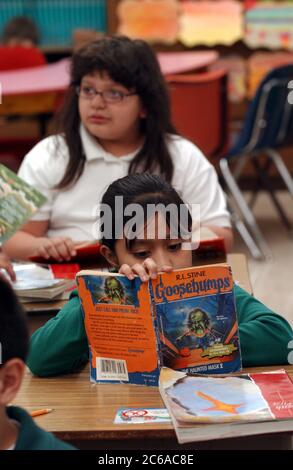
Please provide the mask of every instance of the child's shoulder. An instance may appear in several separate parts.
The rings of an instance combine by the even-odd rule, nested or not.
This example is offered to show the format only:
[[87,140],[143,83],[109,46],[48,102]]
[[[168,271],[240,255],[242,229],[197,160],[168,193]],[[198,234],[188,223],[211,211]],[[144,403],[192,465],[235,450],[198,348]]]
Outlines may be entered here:
[[178,165],[180,167],[189,167],[190,165],[198,171],[200,167],[210,166],[210,164],[200,149],[194,144],[189,140],[178,135],[172,134],[167,134],[167,140],[166,140],[169,151],[175,167]]
[[18,438],[16,443],[15,450],[74,450],[74,448],[54,437],[52,434],[45,431],[36,425],[34,421],[28,413],[23,408],[12,406],[7,408],[7,414],[9,418],[14,420],[20,424]]
[[45,155],[51,156],[56,154],[56,150],[63,154],[68,153],[68,149],[65,140],[64,136],[60,134],[55,134],[57,135],[52,135],[45,138],[38,142],[29,152],[26,157],[32,158],[37,155],[41,152]]
[[47,137],[36,144],[28,153],[25,157],[20,168],[19,173],[20,177],[25,168],[31,168],[38,172],[42,172],[42,168],[47,173],[48,168],[50,168],[50,174],[55,173],[54,168],[59,176],[61,171],[64,171],[68,161],[69,157],[68,149],[63,136],[61,135],[53,135],[48,137]]

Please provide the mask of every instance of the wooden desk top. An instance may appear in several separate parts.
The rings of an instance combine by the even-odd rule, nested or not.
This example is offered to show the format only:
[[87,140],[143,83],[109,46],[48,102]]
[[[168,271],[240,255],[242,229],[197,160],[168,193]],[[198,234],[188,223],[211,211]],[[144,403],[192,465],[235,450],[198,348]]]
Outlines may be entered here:
[[33,302],[23,303],[22,305],[26,312],[31,314],[38,313],[56,313],[69,301],[67,300],[59,300],[55,301],[35,302]]
[[[14,404],[22,407],[29,411],[46,408],[54,408],[53,412],[36,418],[36,422],[47,431],[54,432],[60,439],[69,440],[89,441],[96,440],[157,439],[174,439],[175,433],[171,424],[164,423],[130,424],[112,424],[119,408],[160,408],[164,407],[158,388],[129,385],[110,384],[94,385],[89,382],[89,370],[88,367],[78,373],[55,378],[43,378],[33,377],[28,371],[25,375],[21,389]],[[257,372],[285,368],[293,379],[293,365],[290,366],[273,366],[265,368],[256,368],[246,369],[245,372]]]
[[235,282],[236,283],[250,294],[253,294],[253,291],[251,283],[250,278],[247,261],[245,254],[239,253],[232,253],[227,255],[227,262],[231,265],[233,277]]

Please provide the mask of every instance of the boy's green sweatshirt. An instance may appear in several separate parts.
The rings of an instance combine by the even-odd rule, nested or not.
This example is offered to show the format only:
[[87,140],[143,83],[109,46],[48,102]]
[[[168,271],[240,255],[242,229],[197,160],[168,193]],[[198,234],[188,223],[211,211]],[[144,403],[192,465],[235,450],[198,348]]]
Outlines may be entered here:
[[6,410],[8,417],[18,422],[20,427],[18,437],[15,446],[15,450],[77,450],[73,447],[58,439],[52,434],[43,430],[38,426],[36,424],[31,416],[22,408],[13,406],[8,406]]
[[[80,302],[77,291],[73,291],[69,301],[54,318],[50,319],[44,326],[34,332],[31,339],[30,350],[27,364],[34,375],[47,376],[68,373],[72,372],[88,361],[88,345]],[[293,332],[288,322],[283,318],[275,313],[238,286],[234,287],[239,326],[240,341],[243,367],[287,364],[289,351],[288,346],[289,341],[293,339]]]

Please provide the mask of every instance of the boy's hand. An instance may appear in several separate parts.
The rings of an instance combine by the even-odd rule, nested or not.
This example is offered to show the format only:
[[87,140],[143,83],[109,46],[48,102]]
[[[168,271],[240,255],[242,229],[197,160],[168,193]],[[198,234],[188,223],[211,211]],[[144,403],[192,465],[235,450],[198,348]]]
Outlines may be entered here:
[[52,258],[58,261],[69,261],[72,257],[76,255],[76,251],[75,244],[71,238],[67,237],[63,237],[43,238],[43,237],[38,239],[39,246],[37,248],[33,256],[38,256],[42,257],[46,259]]
[[[11,263],[8,257],[5,255],[1,253],[0,254],[0,268],[4,269],[8,273],[10,277],[13,282],[16,281],[16,276]],[[3,274],[0,271],[0,276],[1,278],[5,278],[6,277],[1,275]]]
[[142,282],[146,282],[150,279],[156,279],[158,272],[170,272],[173,270],[173,266],[165,265],[159,268],[155,262],[152,258],[147,258],[141,263],[137,263],[131,266],[127,264],[123,264],[119,269],[119,273],[124,275],[130,280],[134,279],[135,275],[139,276]]

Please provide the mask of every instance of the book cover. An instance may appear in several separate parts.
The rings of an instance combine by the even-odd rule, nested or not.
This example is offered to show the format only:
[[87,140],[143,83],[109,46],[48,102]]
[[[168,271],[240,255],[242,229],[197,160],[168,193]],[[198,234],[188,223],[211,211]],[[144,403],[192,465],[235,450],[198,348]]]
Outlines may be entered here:
[[195,373],[224,374],[241,370],[241,361],[238,326],[231,269],[227,264],[213,265],[176,270],[170,273],[159,273],[157,280],[151,281],[151,294],[157,317],[159,344],[162,365],[178,370]]
[[158,385],[159,366],[168,365],[181,370],[206,373],[225,373],[241,370],[241,363],[235,303],[232,289],[233,283],[230,268],[226,265],[214,265],[206,267],[177,270],[171,273],[161,273],[156,280],[143,284],[138,276],[132,282],[122,275],[99,271],[82,271],[77,274],[77,284],[85,321],[85,325],[90,351],[91,380],[95,382],[121,382],[148,385]]
[[81,300],[82,309],[84,314],[85,326],[89,344],[90,358],[90,377],[92,382],[105,383],[113,382],[146,385],[158,385],[159,363],[155,330],[148,288],[148,284],[142,283],[137,276],[132,282],[122,275],[99,271],[81,271],[77,276],[78,293]]
[[280,370],[243,374],[236,376],[212,376],[190,375],[162,367],[159,381],[160,393],[172,419],[179,443],[257,434],[268,432],[277,432],[287,430],[293,431],[293,383],[284,369]]
[[16,232],[37,210],[45,202],[46,198],[41,193],[25,182],[14,173],[3,165],[0,163],[0,244],[2,244]]

